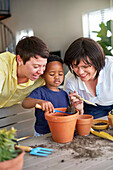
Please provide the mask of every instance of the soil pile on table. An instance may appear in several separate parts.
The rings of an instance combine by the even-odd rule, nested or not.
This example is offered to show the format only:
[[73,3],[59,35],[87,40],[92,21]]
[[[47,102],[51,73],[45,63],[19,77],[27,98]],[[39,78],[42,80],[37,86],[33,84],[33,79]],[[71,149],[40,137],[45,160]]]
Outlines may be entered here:
[[[52,138],[53,137],[47,137],[47,139],[49,142],[48,146],[44,145],[39,145],[37,146],[44,147],[49,147],[54,149],[63,150],[71,150],[71,154],[73,155],[73,158],[96,158],[103,155],[107,152],[107,153],[112,152],[113,154],[113,142],[109,140],[98,137],[92,134],[91,134],[87,136],[80,136],[75,134],[75,135],[74,139],[70,142],[65,144],[55,143]],[[106,129],[108,130],[103,130],[103,131],[108,133],[113,136],[113,130],[111,129]],[[35,147],[37,147],[36,145]]]

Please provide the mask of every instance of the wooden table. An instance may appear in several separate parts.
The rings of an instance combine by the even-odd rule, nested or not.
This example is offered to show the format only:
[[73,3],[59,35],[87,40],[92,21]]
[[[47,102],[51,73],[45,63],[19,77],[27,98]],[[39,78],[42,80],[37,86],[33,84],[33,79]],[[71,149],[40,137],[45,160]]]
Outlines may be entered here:
[[[97,140],[94,144],[93,139],[94,137],[91,133],[90,135],[85,137],[75,136],[75,141],[77,146],[78,138],[80,138],[79,141],[81,141],[81,145],[83,145],[82,142],[85,139],[87,141],[85,146],[82,146],[82,148],[88,148],[92,149],[92,147],[89,142],[89,146],[87,146],[87,144],[89,140],[89,138],[92,138],[93,146],[94,148],[96,148],[91,151],[94,152],[94,150],[101,147],[102,145],[102,150],[104,154],[98,157],[93,158],[89,157],[91,156],[87,157],[88,156],[80,158],[75,156],[76,154],[76,149],[75,151],[71,148],[69,148],[71,143],[71,142],[67,144],[59,144],[54,142],[51,136],[51,134],[46,134],[46,135],[38,137],[32,137],[19,142],[20,145],[30,146],[41,145],[44,147],[53,148],[54,150],[51,154],[46,157],[33,156],[26,152],[24,158],[24,163],[23,170],[76,170],[97,170],[95,169],[104,170],[113,170],[113,142],[109,141],[100,138],[95,136],[95,140],[96,138]],[[63,148],[65,145],[65,149]]]

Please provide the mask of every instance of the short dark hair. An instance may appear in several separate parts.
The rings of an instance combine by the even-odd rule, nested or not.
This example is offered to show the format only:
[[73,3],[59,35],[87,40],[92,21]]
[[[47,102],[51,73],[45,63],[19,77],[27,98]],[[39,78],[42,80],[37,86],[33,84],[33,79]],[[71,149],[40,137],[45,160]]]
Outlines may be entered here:
[[57,55],[49,55],[48,59],[47,60],[47,64],[50,62],[57,61],[61,63],[62,65],[63,63],[63,62],[62,58]]
[[15,51],[16,55],[20,55],[20,56],[22,59],[24,63],[24,64],[29,60],[30,60],[31,57],[35,57],[36,59],[36,55],[38,55],[42,57],[43,58],[48,58],[49,56],[49,50],[47,46],[42,40],[37,37],[33,36],[29,37],[27,36],[25,37],[24,37],[20,40],[16,46],[16,50]]
[[[95,77],[96,78],[98,77],[100,70],[104,67],[105,63],[105,56],[102,48],[97,42],[90,38],[87,38],[81,37],[79,38],[72,43],[67,50],[64,57],[64,62],[68,67],[71,72],[72,72],[72,62],[75,61],[77,62],[77,66],[79,64],[82,59],[83,61],[83,62],[88,64],[89,65],[93,65],[94,67],[97,71],[97,73]],[[87,61],[87,56],[91,61],[93,63],[89,63],[88,59]],[[75,77],[77,77],[76,73],[74,72]]]

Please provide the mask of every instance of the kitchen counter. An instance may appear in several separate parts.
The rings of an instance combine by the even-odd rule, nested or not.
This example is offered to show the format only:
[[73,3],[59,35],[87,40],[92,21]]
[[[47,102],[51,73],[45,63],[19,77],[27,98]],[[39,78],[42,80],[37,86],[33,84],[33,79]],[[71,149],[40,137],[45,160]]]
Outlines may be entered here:
[[[91,134],[87,136],[82,137],[77,135],[75,136],[72,142],[65,144],[60,144],[53,141],[51,134],[47,134],[39,137],[31,137],[22,141],[19,142],[20,145],[31,146],[38,146],[50,148],[54,149],[54,151],[49,155],[45,157],[33,156],[26,152],[24,158],[24,163],[23,170],[76,170],[97,170],[95,169],[104,170],[113,170],[113,142],[106,139],[103,139],[99,137],[95,136]],[[113,130],[109,129],[108,128],[107,132],[113,136]]]

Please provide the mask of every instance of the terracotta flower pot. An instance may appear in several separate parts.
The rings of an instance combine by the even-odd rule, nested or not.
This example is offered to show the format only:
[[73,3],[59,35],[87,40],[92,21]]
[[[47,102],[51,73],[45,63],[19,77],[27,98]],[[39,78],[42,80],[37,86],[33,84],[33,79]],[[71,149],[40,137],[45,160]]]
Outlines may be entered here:
[[23,166],[24,153],[26,153],[24,151],[20,149],[21,151],[21,152],[18,156],[13,159],[1,162],[0,163],[0,170],[22,170]]
[[[79,110],[78,112],[76,109],[77,113],[70,115],[65,113],[55,112],[57,113],[52,113],[46,112],[45,114],[45,118],[48,122],[48,126],[49,125],[53,140],[58,143],[67,143],[71,141],[72,141],[74,134],[77,118],[79,114]],[[66,111],[66,108],[54,108],[61,111]]]
[[109,124],[113,130],[113,115],[110,110],[108,117],[108,120]]
[[112,118],[113,118],[113,114],[110,112],[112,111],[110,111],[108,116]]
[[93,116],[92,115],[88,115],[84,114],[85,115],[79,115],[77,121],[76,126],[77,134],[81,136],[84,136],[89,135],[92,123],[93,123]]
[[112,118],[113,114],[112,116],[108,116],[108,120],[109,124],[113,130],[113,116]]

